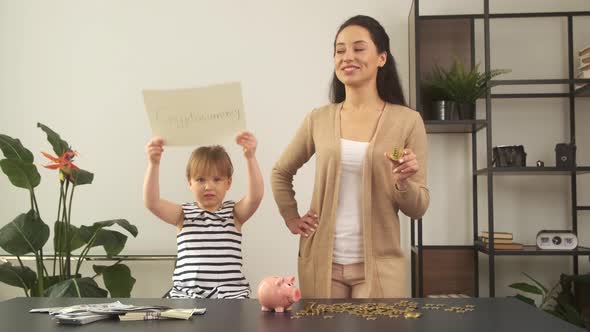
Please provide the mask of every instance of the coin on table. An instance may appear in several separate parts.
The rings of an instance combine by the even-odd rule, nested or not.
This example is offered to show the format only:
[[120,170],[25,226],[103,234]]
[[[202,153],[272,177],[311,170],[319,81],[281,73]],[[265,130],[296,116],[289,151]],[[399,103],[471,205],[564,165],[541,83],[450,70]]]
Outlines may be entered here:
[[420,318],[422,314],[417,312],[407,312],[404,314],[404,318],[408,318],[406,319],[413,318]]

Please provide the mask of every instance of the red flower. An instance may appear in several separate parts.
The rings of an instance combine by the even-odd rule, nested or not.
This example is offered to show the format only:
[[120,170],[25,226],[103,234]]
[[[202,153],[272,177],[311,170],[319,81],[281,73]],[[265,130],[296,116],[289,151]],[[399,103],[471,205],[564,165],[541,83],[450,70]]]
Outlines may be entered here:
[[69,174],[71,170],[79,170],[79,167],[73,164],[73,158],[79,154],[75,151],[67,150],[59,157],[55,157],[45,152],[41,152],[44,156],[54,162],[54,164],[48,164],[43,166],[49,169],[61,169],[64,173]]

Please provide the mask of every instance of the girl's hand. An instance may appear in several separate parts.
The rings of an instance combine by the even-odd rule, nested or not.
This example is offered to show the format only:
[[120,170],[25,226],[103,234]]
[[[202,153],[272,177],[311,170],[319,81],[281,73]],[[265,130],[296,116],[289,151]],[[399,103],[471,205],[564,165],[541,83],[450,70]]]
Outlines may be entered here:
[[384,154],[389,161],[391,165],[394,176],[395,183],[398,189],[403,191],[407,189],[407,179],[415,174],[419,169],[418,160],[417,162],[416,156],[411,149],[407,148],[408,149],[404,149],[404,153],[402,157],[398,160],[393,160],[389,154],[387,153]]
[[244,156],[249,159],[255,156],[255,154],[257,146],[257,140],[255,136],[250,132],[245,131],[247,132],[242,132],[237,135],[236,138],[236,143],[241,146],[242,146],[244,152]]
[[307,237],[312,234],[316,230],[319,225],[317,221],[318,217],[314,211],[310,210],[304,216],[300,218],[295,218],[285,222],[292,234],[301,235]]
[[164,140],[160,137],[155,136],[151,139],[146,146],[145,150],[148,157],[149,162],[154,165],[159,165],[163,151]]

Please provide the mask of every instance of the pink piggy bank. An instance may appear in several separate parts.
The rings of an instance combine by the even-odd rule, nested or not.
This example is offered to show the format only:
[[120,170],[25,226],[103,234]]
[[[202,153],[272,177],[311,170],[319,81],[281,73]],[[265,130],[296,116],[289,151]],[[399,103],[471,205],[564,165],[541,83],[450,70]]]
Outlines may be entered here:
[[298,301],[301,297],[300,290],[294,284],[295,278],[292,276],[286,278],[280,277],[269,277],[265,278],[260,282],[257,293],[259,302],[260,302],[262,311],[270,311],[274,309],[275,312],[283,312],[286,310],[290,310],[291,305]]

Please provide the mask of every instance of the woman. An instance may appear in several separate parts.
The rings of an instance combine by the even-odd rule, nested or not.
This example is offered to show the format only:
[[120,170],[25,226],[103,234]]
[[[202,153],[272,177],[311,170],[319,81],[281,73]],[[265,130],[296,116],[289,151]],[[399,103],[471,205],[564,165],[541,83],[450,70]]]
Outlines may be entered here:
[[[429,194],[426,185],[426,134],[420,114],[406,107],[395,65],[389,46],[389,38],[381,25],[375,19],[365,16],[355,16],[346,21],[339,29],[334,42],[334,75],[332,85],[332,104],[316,109],[309,113],[290,144],[273,168],[272,185],[274,197],[287,226],[292,233],[301,235],[298,263],[300,285],[303,298],[389,298],[406,296],[406,261],[400,247],[399,210],[412,218],[419,218],[424,214],[429,203]],[[316,173],[311,208],[302,218],[299,214],[292,183],[296,171],[316,153]],[[394,148],[403,149],[403,158],[393,161],[390,153]]]

